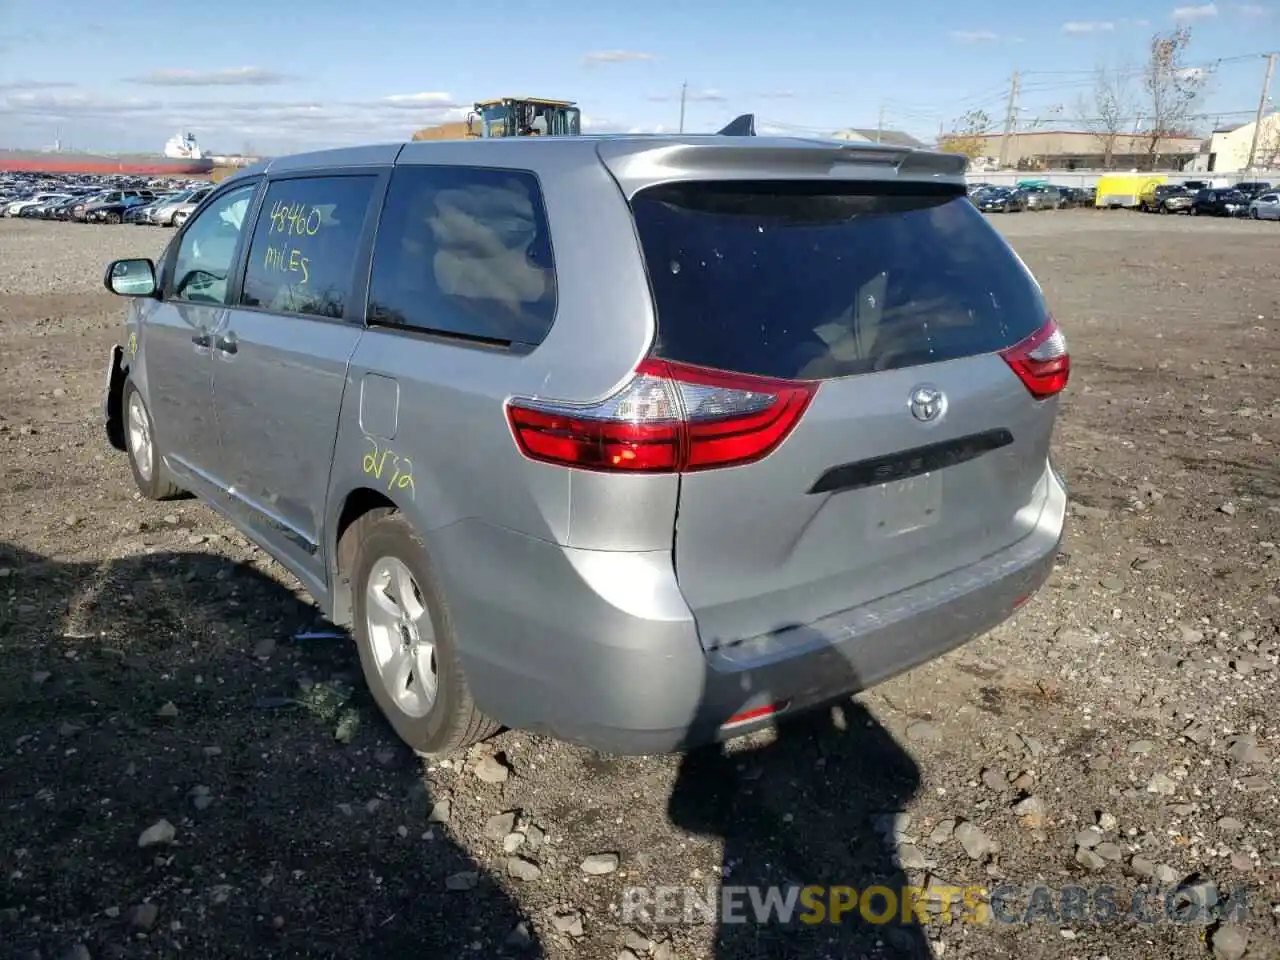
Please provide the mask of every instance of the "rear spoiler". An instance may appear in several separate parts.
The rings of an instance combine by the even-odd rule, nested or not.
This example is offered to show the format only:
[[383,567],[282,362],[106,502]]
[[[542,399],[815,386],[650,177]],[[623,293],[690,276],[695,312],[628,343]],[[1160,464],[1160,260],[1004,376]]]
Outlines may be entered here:
[[756,136],[754,114],[745,114],[739,116],[717,132],[716,136]]

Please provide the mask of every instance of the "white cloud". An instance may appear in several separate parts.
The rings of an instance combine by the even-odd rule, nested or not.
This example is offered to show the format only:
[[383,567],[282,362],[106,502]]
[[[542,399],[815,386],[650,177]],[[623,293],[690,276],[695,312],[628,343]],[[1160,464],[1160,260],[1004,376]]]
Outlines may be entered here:
[[420,106],[459,106],[448,93],[438,92],[420,92],[409,94],[396,94],[384,98],[384,102],[389,105]]
[[0,83],[0,94],[11,92],[49,90],[74,88],[75,84],[67,82],[53,81],[17,81],[8,83]]
[[997,34],[988,30],[958,30],[950,32],[952,39],[964,43],[979,43],[994,42],[1000,38]]
[[408,140],[421,127],[465,119],[473,105],[452,102],[445,93],[395,94],[376,99],[327,102],[250,100],[198,101],[106,96],[73,89],[0,91],[0,127],[8,120],[29,127],[62,125],[82,129],[114,130],[135,140],[154,141],[156,148],[177,128],[193,130],[206,150],[238,150],[247,139],[259,149],[277,152],[320,146]]
[[1071,35],[1080,35],[1114,31],[1116,26],[1114,22],[1108,21],[1073,21],[1062,24],[1062,32]]
[[[713,89],[705,90],[688,90],[684,95],[686,102],[727,102],[727,96],[720,91]],[[669,94],[660,94],[650,95],[647,99],[651,102],[678,102],[681,98],[680,91]]]
[[798,95],[790,90],[778,90],[776,91],[768,91],[757,94],[760,99],[793,99]]
[[1175,8],[1172,12],[1173,19],[1186,22],[1213,18],[1217,16],[1219,12],[1215,3],[1212,2],[1197,6],[1183,6]]
[[128,82],[141,85],[180,87],[215,86],[262,86],[277,85],[293,79],[288,75],[264,68],[246,66],[242,67],[202,72],[183,69],[161,69],[138,77],[128,78]]
[[644,52],[621,50],[589,52],[583,59],[584,64],[589,67],[629,62],[653,61],[657,59],[654,54]]
[[1203,68],[1197,67],[1187,67],[1176,71],[1176,74],[1179,78],[1190,81],[1194,81],[1202,79],[1207,76],[1208,71]]

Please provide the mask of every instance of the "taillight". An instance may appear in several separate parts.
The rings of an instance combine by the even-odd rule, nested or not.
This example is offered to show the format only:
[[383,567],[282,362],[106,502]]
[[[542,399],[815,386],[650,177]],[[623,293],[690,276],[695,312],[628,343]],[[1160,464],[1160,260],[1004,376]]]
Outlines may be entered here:
[[1013,346],[1001,351],[1001,355],[1036,399],[1045,399],[1062,391],[1068,383],[1070,368],[1070,360],[1065,336],[1051,317],[1038,331]]
[[525,456],[538,461],[592,470],[661,473],[692,471],[746,464],[760,460],[777,448],[798,422],[818,388],[815,382],[779,380],[724,372],[650,358],[640,363],[632,379],[617,393],[598,403],[586,405],[517,397],[507,403],[507,415],[515,440]]

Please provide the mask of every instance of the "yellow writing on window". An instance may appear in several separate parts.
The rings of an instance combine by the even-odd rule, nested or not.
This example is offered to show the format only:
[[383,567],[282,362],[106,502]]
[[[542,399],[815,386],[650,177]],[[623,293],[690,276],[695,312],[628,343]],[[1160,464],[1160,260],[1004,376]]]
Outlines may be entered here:
[[413,466],[411,458],[402,455],[387,447],[382,447],[371,437],[366,436],[365,440],[371,446],[371,451],[363,455],[362,462],[362,470],[368,476],[384,484],[388,491],[407,491],[412,499],[415,495],[414,483],[412,474]]
[[137,332],[130,332],[128,343],[128,349],[131,357],[136,357],[138,347]]
[[278,200],[273,206],[269,215],[271,223],[269,234],[283,234],[291,236],[313,236],[318,233],[322,223],[322,215],[316,207],[298,203],[289,204]]
[[299,284],[306,284],[309,279],[309,258],[303,256],[299,249],[289,249],[286,245],[274,246],[267,247],[264,262],[265,268],[270,271],[300,274]]

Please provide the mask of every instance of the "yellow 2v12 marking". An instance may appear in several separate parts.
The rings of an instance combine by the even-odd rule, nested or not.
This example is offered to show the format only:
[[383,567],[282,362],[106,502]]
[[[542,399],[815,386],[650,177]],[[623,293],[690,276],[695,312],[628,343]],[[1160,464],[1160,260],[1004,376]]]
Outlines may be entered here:
[[[367,435],[365,439],[373,449],[362,457],[362,471],[380,482],[384,480],[388,491],[407,490],[412,498],[416,495],[412,473],[413,466],[411,458],[399,454],[389,448],[380,448],[377,441]],[[388,478],[388,467],[391,473]]]
[[136,357],[138,347],[136,331],[129,334],[128,347],[129,353],[131,357]]

